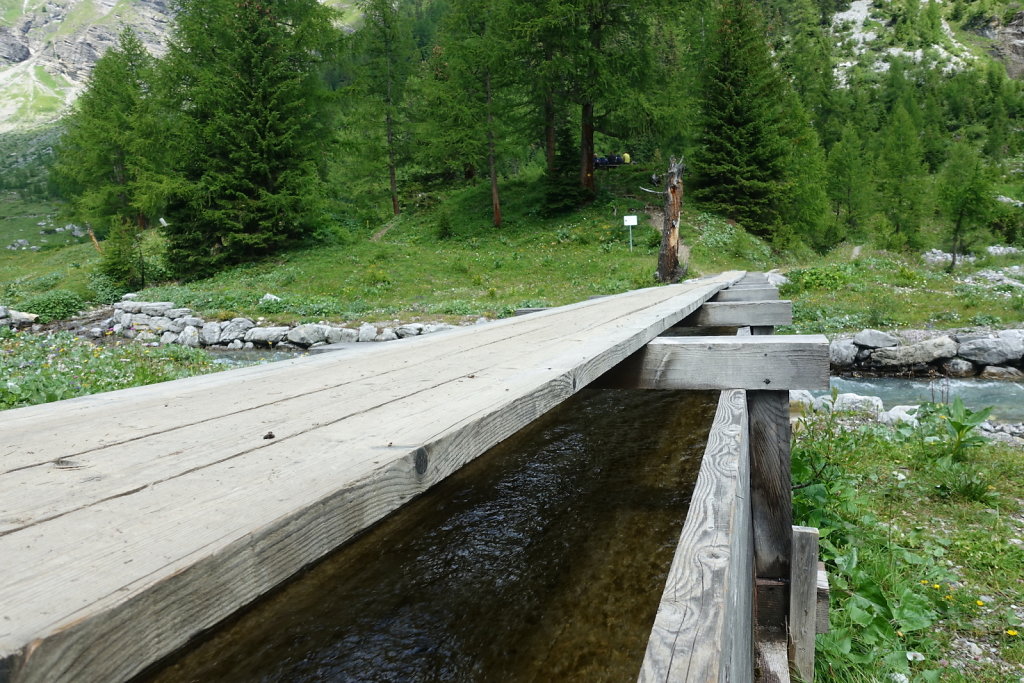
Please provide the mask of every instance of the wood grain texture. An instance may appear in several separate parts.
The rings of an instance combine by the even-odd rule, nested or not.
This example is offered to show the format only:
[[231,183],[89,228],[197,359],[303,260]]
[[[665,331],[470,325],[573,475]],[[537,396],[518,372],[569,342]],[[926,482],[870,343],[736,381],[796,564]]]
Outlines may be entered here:
[[753,670],[752,651],[752,554],[748,486],[746,402],[743,391],[727,391],[722,394],[686,519],[649,640],[639,680],[644,682],[665,681],[748,681]]
[[787,325],[792,323],[792,302],[787,300],[775,301],[751,301],[709,302],[703,305],[692,317],[687,319],[683,324],[694,324],[698,326],[768,326]]
[[790,660],[793,671],[797,678],[808,683],[814,679],[815,642],[816,630],[819,529],[800,526],[794,526],[792,530],[792,550],[789,609],[789,638]]
[[792,508],[790,447],[791,431],[789,419],[789,394],[785,391],[749,391],[747,396],[750,424],[751,497],[754,532],[755,576],[789,581],[792,543]]
[[741,389],[753,390],[770,388],[781,391],[795,389],[827,389],[829,373],[828,340],[822,335],[674,337],[659,337],[614,370],[607,382],[629,387],[655,389],[714,390]]
[[0,676],[13,681],[108,681],[125,679],[255,599],[569,397],[740,276],[730,273],[688,284],[644,290],[457,331],[393,343],[356,345],[352,350],[0,413],[0,550],[6,572],[0,590]]
[[737,287],[726,289],[721,291],[712,298],[711,302],[750,302],[771,301],[779,299],[779,293],[777,289],[773,287],[751,287]]
[[785,639],[759,638],[756,643],[756,655],[755,676],[754,680],[758,683],[791,683],[789,664]]
[[818,562],[817,577],[817,596],[816,633],[826,633],[830,632],[829,619],[830,590],[827,571],[823,562]]

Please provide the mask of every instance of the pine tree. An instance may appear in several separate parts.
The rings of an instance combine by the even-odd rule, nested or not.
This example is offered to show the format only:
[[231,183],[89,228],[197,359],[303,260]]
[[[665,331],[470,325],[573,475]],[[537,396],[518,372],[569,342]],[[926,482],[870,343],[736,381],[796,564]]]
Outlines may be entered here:
[[861,140],[855,127],[848,123],[843,129],[841,138],[829,151],[827,169],[827,188],[834,207],[834,217],[838,228],[836,236],[840,239],[862,237],[865,224],[870,212],[872,185],[870,168],[865,159]]
[[917,246],[919,239],[919,230],[925,207],[925,170],[923,162],[923,150],[918,133],[911,118],[902,105],[898,104],[882,134],[881,152],[876,165],[876,181],[882,209],[893,229],[896,242],[901,245]]
[[990,173],[982,157],[974,147],[964,142],[958,142],[951,149],[949,158],[942,170],[939,180],[939,202],[949,222],[946,234],[953,256],[949,267],[950,273],[955,268],[958,255],[963,253],[979,229],[986,225],[993,209],[993,190]]
[[178,0],[177,23],[167,64],[169,76],[179,82],[172,134],[178,154],[168,184],[167,235],[169,263],[178,275],[192,277],[208,274],[219,267],[275,252],[316,234],[325,224],[324,159],[332,137],[332,115],[320,70],[333,31],[329,11],[314,0],[292,0],[270,3],[260,0]]

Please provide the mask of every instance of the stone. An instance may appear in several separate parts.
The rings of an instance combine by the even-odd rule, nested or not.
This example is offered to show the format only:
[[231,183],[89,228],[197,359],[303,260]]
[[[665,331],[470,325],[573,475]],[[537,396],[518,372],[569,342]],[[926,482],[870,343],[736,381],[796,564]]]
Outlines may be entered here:
[[179,344],[190,347],[197,348],[200,346],[200,334],[198,329],[193,326],[186,326],[181,332],[177,340]]
[[0,329],[10,329],[14,323],[8,318],[0,318]]
[[369,323],[364,323],[359,327],[357,341],[360,342],[367,342],[374,341],[377,335],[377,330],[375,326]]
[[143,330],[135,332],[134,339],[139,342],[145,344],[152,342],[158,342],[159,338],[153,333],[147,330]]
[[173,308],[166,311],[163,315],[169,318],[174,319],[184,318],[192,315],[192,310],[188,308]]
[[226,323],[222,323],[221,333],[219,339],[220,343],[224,343],[243,339],[246,332],[253,327],[255,327],[255,322],[246,318],[235,318]]
[[122,301],[136,301],[139,297],[139,293],[127,293],[121,296]]
[[1013,367],[997,366],[986,366],[979,375],[980,378],[984,379],[1014,381],[1017,382],[1024,380],[1024,372]]
[[173,332],[169,331],[164,331],[159,340],[162,345],[167,345],[175,343],[178,339],[179,335]]
[[132,314],[136,314],[141,313],[141,309],[144,303],[133,300],[123,300],[125,301],[118,302],[114,304],[114,308],[121,311]]
[[244,340],[247,342],[251,342],[259,346],[269,346],[277,344],[285,339],[289,332],[289,328],[285,326],[261,327],[256,326],[250,329],[246,332]]
[[243,349],[244,345],[243,341],[239,339],[235,339],[228,344],[228,348],[232,350],[239,350]]
[[430,334],[455,329],[455,326],[445,323],[432,323],[424,326],[422,334]]
[[9,309],[3,306],[0,306],[0,319],[6,318],[9,316],[8,311]]
[[877,349],[873,351],[870,358],[871,362],[880,366],[890,367],[897,366],[908,366],[920,363],[929,363],[939,360],[954,358],[957,354],[958,345],[952,338],[947,335],[928,340],[911,345]]
[[419,323],[411,323],[399,326],[396,330],[396,334],[401,338],[406,338],[419,335],[423,333],[424,326]]
[[1024,358],[1024,329],[1011,329],[998,332],[997,335],[1000,339],[1006,341],[1009,345],[1012,353],[1016,354],[1018,359]]
[[141,313],[155,317],[163,316],[170,310],[174,308],[174,302],[150,302],[148,303],[142,303],[140,311]]
[[382,342],[391,341],[397,340],[399,338],[393,328],[387,327],[376,337],[374,341]]
[[243,346],[243,350],[251,350],[255,348],[255,345],[251,342],[245,342]]
[[767,281],[770,286],[778,288],[790,282],[789,278],[788,278],[776,270],[771,270],[765,274]]
[[829,350],[830,361],[833,366],[840,368],[848,368],[853,366],[856,361],[859,348],[852,339],[839,339],[830,343]]
[[260,298],[259,303],[274,302],[281,301],[281,298],[277,296],[270,293],[266,293]]
[[875,396],[864,396],[852,393],[842,393],[837,396],[834,405],[835,411],[846,411],[865,412],[870,414],[876,416],[883,411],[883,405],[881,399]]
[[36,314],[17,311],[8,308],[8,318],[14,328],[25,327],[36,323],[39,316]]
[[308,347],[314,344],[326,341],[327,337],[327,333],[324,325],[316,324],[304,324],[292,328],[287,334],[288,340],[293,343],[302,346]]
[[115,323],[111,328],[111,332],[114,334],[120,334],[124,331],[125,327],[119,323]]
[[204,326],[205,322],[202,318],[197,317],[193,315],[188,315],[190,316],[185,316],[179,319],[179,322],[185,326],[190,325],[195,327],[200,328]]
[[161,334],[167,331],[180,332],[183,327],[176,329],[173,321],[167,317],[162,316],[151,318],[148,324],[150,329],[157,334]]
[[215,345],[220,341],[221,325],[219,322],[206,322],[202,327],[200,331],[200,343],[205,346],[211,346]]
[[906,423],[915,426],[918,424],[916,413],[919,407],[915,405],[897,405],[887,411],[882,412],[878,414],[878,421],[884,424],[893,425],[901,423]]
[[997,338],[993,339],[981,339],[965,342],[960,345],[958,353],[960,357],[982,365],[999,365],[1020,359],[1020,348],[1016,339],[1004,338]]
[[104,332],[104,329],[100,327],[96,327],[88,329],[88,335],[94,339],[98,339],[102,337]]
[[833,402],[830,395],[822,395],[814,399],[812,407],[815,412],[830,412],[833,408]]
[[942,367],[946,375],[950,377],[959,378],[970,377],[974,375],[976,371],[974,364],[961,358],[954,358],[944,363]]
[[330,344],[345,343],[353,343],[358,341],[358,331],[349,328],[327,327],[327,341]]
[[993,338],[991,334],[986,332],[972,332],[970,333],[964,333],[955,335],[955,340],[962,344],[967,342],[985,339],[991,339]]
[[878,330],[870,329],[865,329],[853,337],[853,342],[859,346],[869,348],[885,348],[894,347],[899,345],[899,339],[892,335]]
[[790,390],[789,395],[790,405],[797,405],[803,408],[809,409],[813,409],[814,401],[813,395],[808,390]]

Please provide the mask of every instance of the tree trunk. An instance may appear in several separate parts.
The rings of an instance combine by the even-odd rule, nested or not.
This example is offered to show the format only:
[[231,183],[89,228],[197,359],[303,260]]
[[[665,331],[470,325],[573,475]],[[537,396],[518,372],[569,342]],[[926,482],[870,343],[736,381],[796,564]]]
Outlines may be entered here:
[[393,212],[396,216],[400,214],[400,208],[398,196],[396,164],[396,158],[394,146],[394,122],[389,108],[386,117],[386,133],[388,152],[388,161],[390,188]]
[[685,260],[681,265],[679,259],[680,246],[679,235],[679,222],[684,191],[682,178],[683,164],[672,156],[667,175],[661,245],[659,253],[659,259],[656,277],[662,283],[676,283],[685,276],[687,269]]
[[581,187],[594,192],[596,188],[594,173],[594,105],[591,100],[582,105],[581,118],[581,152],[580,177]]
[[556,157],[556,117],[554,101],[554,97],[552,93],[548,92],[545,97],[544,106],[544,122],[545,150],[548,173],[554,173]]
[[495,227],[501,227],[502,218],[496,166],[496,148],[494,130],[494,119],[492,109],[492,94],[490,72],[484,74],[484,81],[486,97],[487,117],[488,161],[491,186],[493,221]]

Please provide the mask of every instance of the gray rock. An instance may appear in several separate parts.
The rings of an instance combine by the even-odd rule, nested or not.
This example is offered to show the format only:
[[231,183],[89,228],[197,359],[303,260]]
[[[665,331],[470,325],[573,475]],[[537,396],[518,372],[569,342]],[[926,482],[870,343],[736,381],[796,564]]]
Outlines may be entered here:
[[878,421],[884,424],[893,425],[900,423],[906,423],[915,426],[918,424],[916,413],[919,407],[915,405],[899,405],[878,414]]
[[330,344],[345,343],[353,343],[358,341],[358,331],[349,328],[327,327],[327,341]]
[[174,302],[148,302],[150,303],[142,303],[140,312],[155,317],[164,316],[168,311],[174,308]]
[[193,326],[186,326],[180,334],[177,340],[179,344],[190,347],[197,348],[200,346],[200,334],[198,329]]
[[455,329],[455,326],[445,323],[432,323],[424,326],[423,330],[423,334],[430,334]]
[[163,345],[168,345],[177,342],[179,335],[170,331],[166,331],[162,333],[159,341]]
[[823,395],[814,399],[812,407],[815,412],[831,412],[833,405],[832,399],[830,395]]
[[202,327],[200,333],[200,344],[207,346],[211,346],[215,345],[220,341],[221,325],[219,322],[206,322]]
[[244,345],[243,341],[239,339],[235,339],[230,342],[227,347],[232,350],[239,350],[243,349]]
[[776,270],[773,270],[766,273],[766,278],[769,285],[777,288],[790,282],[789,278],[786,277]]
[[0,318],[0,329],[9,329],[13,326],[13,322],[8,318]]
[[260,298],[259,303],[281,301],[281,298],[277,296],[270,293],[267,293]]
[[255,322],[246,318],[235,318],[227,323],[222,323],[221,333],[219,338],[220,344],[243,339],[246,332],[253,327],[255,327]]
[[173,308],[166,311],[164,315],[169,318],[174,319],[184,318],[192,315],[192,310],[188,308]]
[[949,359],[957,356],[958,344],[950,336],[943,336],[914,344],[888,348],[880,348],[873,351],[870,358],[871,362],[883,367],[908,366],[923,363],[930,363],[938,360]]
[[360,342],[367,342],[374,341],[377,335],[377,330],[375,326],[369,323],[364,323],[359,327],[357,341]]
[[139,330],[149,330],[152,319],[151,317],[145,314],[133,314],[130,321],[128,324]]
[[193,315],[189,315],[181,318],[178,320],[184,325],[190,325],[195,327],[200,328],[204,326],[205,322],[202,318],[197,317]]
[[813,409],[814,401],[813,395],[808,390],[791,390],[789,393],[789,399],[791,405],[795,404],[808,409]]
[[309,347],[317,343],[325,342],[327,338],[327,333],[326,326],[318,324],[303,324],[291,329],[287,334],[288,341],[301,346]]
[[974,364],[961,358],[954,358],[944,363],[942,367],[947,376],[957,378],[961,378],[973,376],[976,371]]
[[382,342],[391,341],[397,340],[399,337],[392,328],[388,327],[389,328],[384,328],[380,334],[376,337],[374,341]]
[[138,300],[140,294],[136,293],[127,293],[121,296],[122,301],[133,301]]
[[1003,380],[1018,382],[1024,380],[1024,372],[1013,367],[993,366],[986,366],[979,375],[982,379]]
[[876,416],[883,411],[883,405],[881,399],[875,396],[864,396],[852,393],[843,393],[837,395],[834,405],[835,411],[847,411],[866,412]]
[[396,333],[400,338],[406,338],[419,335],[423,333],[424,326],[419,323],[411,323],[402,325],[397,328]]
[[0,306],[0,319],[7,318],[9,314],[8,313],[8,308],[4,307],[5,306]]
[[853,342],[859,346],[869,348],[885,348],[894,347],[899,345],[899,339],[892,335],[878,330],[870,329],[865,329],[854,336]]
[[960,357],[982,365],[999,365],[1020,359],[1020,348],[1016,339],[1012,340],[1008,338],[997,338],[995,339],[981,339],[965,342],[960,345],[958,353]]
[[275,326],[273,327],[253,327],[246,332],[244,340],[247,342],[251,342],[259,346],[268,346],[276,344],[284,340],[289,333],[289,328],[286,326]]
[[140,331],[136,331],[133,338],[137,341],[141,343],[147,344],[151,342],[159,342],[157,335],[147,330],[142,330]]
[[104,329],[100,327],[96,327],[88,329],[88,335],[94,339],[98,339],[102,337],[104,332]]
[[1008,343],[1012,352],[1017,355],[1017,359],[1024,358],[1024,329],[1011,329],[998,332],[998,337]]
[[829,350],[830,361],[832,365],[841,368],[845,368],[852,367],[856,360],[859,348],[851,339],[840,339],[830,343]]
[[119,323],[115,323],[111,328],[111,332],[115,334],[120,334],[124,331],[125,327]]
[[255,345],[251,342],[245,342],[242,348],[245,350],[251,350],[255,348]]
[[11,326],[15,328],[24,327],[35,324],[39,316],[36,314],[8,309],[8,318],[11,322]]
[[115,309],[131,314],[136,314],[140,313],[144,303],[133,300],[124,300],[114,304]]
[[167,317],[162,316],[158,317],[152,317],[148,324],[150,330],[157,334],[161,334],[167,331],[171,331],[176,333],[182,330],[183,326],[176,329],[173,321]]
[[986,332],[973,332],[971,333],[964,333],[955,335],[955,340],[962,344],[968,342],[985,339],[991,339],[993,338],[991,334]]

